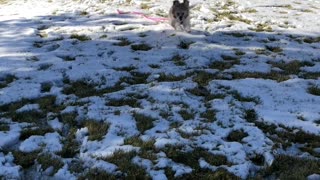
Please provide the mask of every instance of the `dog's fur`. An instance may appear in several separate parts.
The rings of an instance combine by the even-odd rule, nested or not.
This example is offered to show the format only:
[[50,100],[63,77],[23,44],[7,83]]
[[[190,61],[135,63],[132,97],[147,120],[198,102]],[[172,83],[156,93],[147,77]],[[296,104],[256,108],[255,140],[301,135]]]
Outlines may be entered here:
[[173,3],[173,4],[169,12],[170,23],[172,27],[176,30],[181,31],[185,31],[189,32],[191,31],[190,22],[190,16],[189,11],[190,9],[188,0],[184,0],[183,3],[180,3],[179,0],[174,0]]

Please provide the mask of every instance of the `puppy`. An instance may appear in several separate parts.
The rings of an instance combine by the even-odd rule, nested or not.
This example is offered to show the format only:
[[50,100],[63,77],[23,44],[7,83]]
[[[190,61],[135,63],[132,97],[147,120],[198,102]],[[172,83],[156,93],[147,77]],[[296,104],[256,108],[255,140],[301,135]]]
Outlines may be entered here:
[[190,19],[189,9],[190,9],[188,0],[184,0],[181,4],[178,0],[174,0],[173,3],[172,7],[170,9],[169,13],[170,25],[176,30],[180,31],[184,31],[191,32]]

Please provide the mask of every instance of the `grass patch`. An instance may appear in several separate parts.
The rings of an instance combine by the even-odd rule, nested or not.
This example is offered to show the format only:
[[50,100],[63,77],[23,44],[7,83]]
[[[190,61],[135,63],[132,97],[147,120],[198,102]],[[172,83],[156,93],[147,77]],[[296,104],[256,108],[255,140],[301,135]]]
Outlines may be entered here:
[[10,115],[12,119],[12,121],[19,122],[23,122],[39,124],[40,123],[41,125],[41,123],[46,116],[46,114],[37,110],[28,110],[30,111],[16,112],[12,112]]
[[170,74],[161,73],[158,79],[159,82],[171,82],[184,80],[184,79],[187,77],[183,75],[177,76]]
[[136,69],[137,68],[132,65],[130,66],[121,67],[117,68],[112,68],[115,70],[120,71],[124,71],[129,72]]
[[246,54],[245,52],[238,49],[234,49],[235,53],[235,55],[240,56],[242,56]]
[[276,46],[270,46],[266,45],[265,48],[270,51],[275,53],[279,53],[283,51],[284,50],[280,47]]
[[161,66],[157,64],[151,64],[148,66],[154,69],[159,69]]
[[267,135],[275,143],[274,148],[279,148],[280,143],[282,148],[290,147],[292,145],[296,143],[303,145],[304,146],[299,147],[301,151],[307,152],[314,156],[319,157],[320,157],[320,154],[314,151],[314,148],[316,148],[320,146],[320,137],[319,135],[311,134],[305,132],[301,130],[297,130],[285,127],[284,125],[280,125],[278,126],[273,124],[269,124],[265,122],[261,121],[259,121],[256,112],[252,109],[250,110],[246,110],[244,115],[244,119],[245,119],[249,122],[253,123]]
[[284,155],[280,155],[275,158],[275,159],[272,165],[264,171],[263,176],[264,177],[268,177],[274,175],[279,179],[306,179],[306,177],[312,174],[319,174],[320,172],[320,161],[318,160],[314,160],[305,158],[301,158]]
[[140,138],[138,137],[140,136],[135,136],[128,138],[124,140],[124,144],[126,145],[130,145],[134,146],[139,147],[144,150],[154,150],[154,146],[155,140],[144,141]]
[[193,77],[193,81],[197,83],[199,84],[197,85],[203,86],[207,86],[209,82],[215,79],[217,79],[216,75],[215,74],[204,71],[198,71],[200,72],[196,72],[196,73]]
[[97,168],[93,168],[91,169],[83,175],[82,175],[77,179],[82,180],[90,180],[88,179],[93,180],[117,180],[118,178],[114,175],[110,174],[107,172],[103,170],[101,170]]
[[227,169],[221,168],[219,168],[213,172],[211,170],[207,169],[202,169],[198,171],[190,173],[191,174],[185,174],[179,179],[185,179],[192,180],[196,179],[203,180],[241,180],[241,178],[240,178],[226,170]]
[[316,85],[311,85],[313,86],[308,87],[308,93],[309,93],[316,96],[320,96],[320,87]]
[[58,170],[62,168],[64,164],[61,159],[53,155],[49,154],[40,154],[42,155],[38,156],[37,161],[41,166],[41,169],[44,171],[50,167],[53,167],[53,172],[50,174],[52,175],[56,173],[57,173]]
[[131,44],[132,44],[132,42],[128,40],[128,39],[124,37],[121,37],[116,40],[120,41],[118,43],[114,43],[114,45],[119,46],[127,46]]
[[171,58],[171,62],[172,60],[173,62],[176,66],[185,66],[186,65],[185,61],[185,57],[183,56],[179,56],[181,55],[177,54],[175,55]]
[[134,71],[130,72],[131,76],[129,77],[124,77],[120,78],[120,81],[126,83],[130,85],[141,84],[146,84],[147,82],[148,76],[149,78],[150,73],[142,73]]
[[254,164],[259,166],[263,166],[265,162],[265,159],[263,155],[261,154],[257,154],[252,157],[250,157],[250,159]]
[[241,95],[238,91],[234,90],[229,92],[231,93],[230,94],[237,100],[241,102],[253,102],[257,104],[261,103],[260,102],[260,99],[257,97],[253,97],[245,96]]
[[112,156],[102,158],[103,160],[113,164],[117,165],[119,169],[122,173],[117,179],[148,179],[150,178],[148,174],[146,173],[144,169],[137,165],[131,162],[131,160],[138,154],[134,151],[126,152],[120,150],[115,152],[114,152]]
[[145,141],[141,140],[138,136],[133,136],[135,137],[131,137],[124,140],[124,144],[127,145],[131,145],[136,147],[140,147],[138,154],[141,158],[143,158],[151,160],[156,160],[157,158],[155,154],[154,155],[154,151],[156,151],[154,146],[155,140],[151,140]]
[[151,6],[149,6],[149,5],[145,3],[141,3],[140,6],[141,9],[147,9],[147,10],[151,8]]
[[151,46],[147,44],[143,43],[141,44],[137,44],[131,45],[131,49],[134,51],[148,51],[152,49],[152,46]]
[[320,36],[318,37],[305,37],[303,40],[303,42],[311,44],[312,43],[319,43],[320,41]]
[[145,115],[146,114],[138,113],[134,113],[133,116],[136,121],[136,125],[138,130],[142,133],[149,129],[151,129],[154,125],[153,126],[153,121],[157,120],[153,118],[153,117]]
[[250,109],[245,111],[244,119],[248,121],[249,122],[253,122],[257,120],[258,116],[255,110],[254,109]]
[[5,131],[10,131],[10,125],[6,123],[0,122],[0,131],[7,132]]
[[63,148],[61,152],[59,152],[59,155],[64,158],[72,158],[74,157],[79,153],[80,147],[79,143],[77,142],[75,134],[77,130],[77,128],[70,128],[67,135],[63,140]]
[[297,75],[301,72],[300,69],[301,67],[308,66],[313,66],[314,64],[310,62],[306,61],[302,61],[294,60],[287,63],[283,61],[275,62],[268,62],[274,67],[275,67],[279,68],[284,71],[282,73],[289,75],[293,74]]
[[108,106],[113,106],[118,107],[125,106],[136,107],[140,107],[141,104],[140,103],[138,99],[130,97],[124,97],[126,98],[118,99],[109,99],[109,101],[105,104]]
[[233,21],[237,21],[242,22],[247,24],[251,24],[252,21],[248,19],[242,18],[243,17],[236,15],[230,14],[226,17],[229,19]]
[[213,69],[217,69],[221,71],[223,71],[227,69],[229,69],[235,65],[240,64],[240,61],[238,60],[236,61],[216,61],[212,62],[209,66],[209,68]]
[[30,136],[37,135],[42,136],[46,134],[46,133],[50,133],[55,131],[52,128],[48,127],[37,127],[35,128],[26,128],[21,131],[21,134],[19,138],[20,140],[24,140],[30,137]]
[[229,32],[231,33],[226,33],[224,34],[228,35],[238,38],[242,38],[247,36],[247,34],[246,33],[234,32]]
[[38,156],[38,151],[28,153],[17,151],[13,151],[12,153],[14,157],[14,163],[21,166],[26,169],[30,167],[35,164],[35,161]]
[[248,133],[247,133],[242,130],[233,130],[235,131],[231,131],[228,135],[226,139],[227,141],[232,142],[241,142],[243,138],[247,137],[248,135]]
[[62,92],[67,95],[72,94],[73,94],[81,98],[93,96],[100,96],[106,93],[109,93],[118,91],[123,89],[123,87],[121,85],[117,84],[112,87],[101,89],[97,89],[95,88],[99,85],[92,83],[91,83],[85,80],[79,80],[77,81],[71,82],[63,88]]
[[78,126],[78,123],[76,119],[78,115],[76,112],[69,112],[67,113],[63,113],[58,115],[58,117],[59,121],[63,122],[63,123],[68,125],[70,127],[74,127]]
[[[68,55],[64,56],[58,56],[61,58],[65,61],[75,61],[76,59],[76,57]],[[50,65],[50,67],[51,67],[51,66]]]
[[43,93],[48,92],[50,92],[50,91],[52,87],[53,86],[51,82],[43,82],[45,83],[41,83],[41,90],[39,90]]
[[166,153],[166,156],[174,161],[174,162],[179,163],[186,165],[190,167],[194,170],[193,172],[195,173],[199,172],[201,168],[199,164],[199,159],[202,158],[208,163],[214,166],[226,165],[230,165],[230,164],[227,160],[226,156],[222,155],[214,154],[210,153],[206,150],[201,148],[196,148],[192,151],[186,152],[181,151],[179,147],[171,146],[166,146],[162,151]]
[[97,140],[98,141],[102,140],[103,138],[107,133],[109,128],[109,124],[104,122],[99,122],[95,120],[87,120],[84,122],[84,126],[88,128],[88,132],[89,136],[88,135],[88,140],[93,141]]
[[180,42],[177,46],[179,49],[189,49],[190,45],[194,43],[195,42],[189,41],[183,41],[185,40],[181,41]]
[[248,29],[256,32],[273,32],[273,31],[272,27],[266,24],[258,23],[260,24],[257,24],[255,28],[250,28]]
[[280,82],[285,81],[290,79],[290,76],[284,73],[274,72],[273,71],[269,73],[253,72],[232,72],[231,74],[233,79],[243,79],[248,78],[265,79],[269,79],[274,80],[278,82]]
[[73,34],[69,37],[72,39],[76,39],[80,41],[88,41],[92,39],[90,37],[86,35]]
[[186,120],[193,120],[195,118],[195,114],[191,112],[190,112],[187,110],[183,109],[178,112],[183,119]]
[[207,110],[206,111],[201,113],[200,116],[200,117],[205,119],[209,122],[213,122],[216,121],[216,111],[211,109]]
[[3,88],[8,86],[9,84],[18,79],[15,75],[8,74],[3,77],[0,77],[0,88]]

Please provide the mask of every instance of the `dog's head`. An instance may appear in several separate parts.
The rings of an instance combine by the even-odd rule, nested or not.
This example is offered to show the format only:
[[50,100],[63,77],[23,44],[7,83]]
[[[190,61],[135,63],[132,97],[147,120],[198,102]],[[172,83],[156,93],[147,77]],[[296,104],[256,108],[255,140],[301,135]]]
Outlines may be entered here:
[[174,18],[176,19],[182,24],[185,19],[189,16],[189,2],[188,0],[184,0],[183,3],[181,3],[177,0],[175,0],[174,2],[173,0],[172,13]]

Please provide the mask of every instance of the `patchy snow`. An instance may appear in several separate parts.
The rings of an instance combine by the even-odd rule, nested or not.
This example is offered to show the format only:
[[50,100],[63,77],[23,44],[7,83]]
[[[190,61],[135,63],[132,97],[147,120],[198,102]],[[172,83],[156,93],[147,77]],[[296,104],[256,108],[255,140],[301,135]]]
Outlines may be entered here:
[[[59,179],[75,179],[94,168],[102,170],[110,174],[119,173],[119,165],[104,161],[101,157],[112,156],[116,151],[136,152],[136,156],[129,161],[143,168],[152,179],[170,179],[166,171],[171,169],[174,177],[180,177],[193,172],[193,168],[169,158],[165,150],[166,146],[176,146],[186,151],[191,151],[198,148],[226,157],[228,164],[214,166],[202,156],[197,159],[199,168],[214,170],[222,168],[243,179],[255,173],[256,169],[271,166],[278,153],[306,157],[319,158],[319,147],[309,147],[309,152],[300,147],[307,147],[311,143],[293,142],[290,147],[283,148],[284,144],[271,130],[292,133],[303,132],[315,135],[320,135],[320,41],[319,30],[320,0],[299,1],[225,0],[210,1],[190,0],[192,33],[176,32],[167,22],[157,23],[134,12],[141,12],[150,17],[166,17],[172,1],[116,0],[111,1],[93,0],[70,1],[56,0],[41,1],[31,0],[0,1],[0,178],[20,179],[26,171],[14,162],[13,151],[55,153],[65,164],[53,177]],[[86,119],[108,124],[108,132],[102,132],[101,139],[93,140],[89,138],[95,132],[82,124]],[[81,160],[85,168],[81,173],[72,171],[68,165],[71,160]],[[156,159],[147,159],[141,155],[150,141],[154,144],[147,151]],[[65,157],[61,153],[66,146],[76,151],[74,157]],[[246,135],[235,140],[229,137],[235,131]],[[264,159],[259,166],[249,158],[260,156]],[[319,174],[310,174],[307,179],[317,179]],[[131,13],[118,15],[117,9]],[[26,128],[33,130],[28,134],[24,132]],[[48,132],[37,132],[42,127]],[[136,50],[146,45],[145,49]]]

